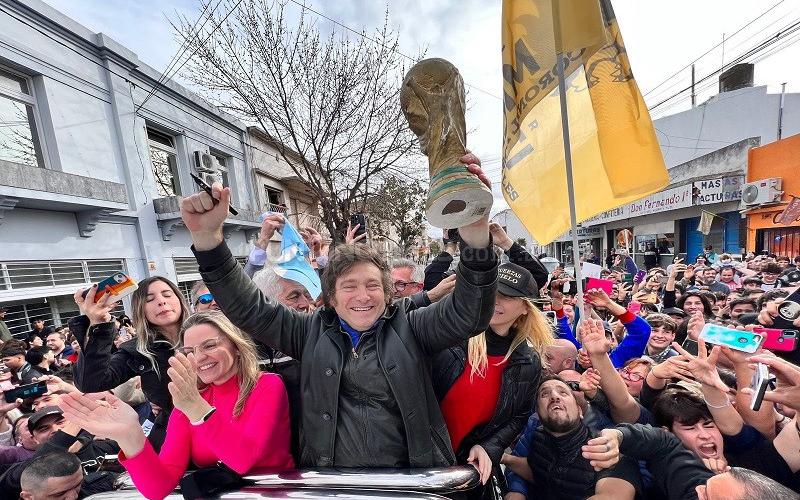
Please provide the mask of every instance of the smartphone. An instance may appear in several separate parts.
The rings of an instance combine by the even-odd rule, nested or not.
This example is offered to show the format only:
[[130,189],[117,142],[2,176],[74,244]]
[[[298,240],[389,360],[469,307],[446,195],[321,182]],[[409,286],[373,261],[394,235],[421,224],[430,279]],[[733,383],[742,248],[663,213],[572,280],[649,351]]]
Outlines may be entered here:
[[758,411],[763,401],[764,395],[771,381],[767,365],[761,363],[757,363],[751,381],[752,394],[750,404],[750,409],[754,411]]
[[577,282],[578,281],[572,280],[564,283],[562,291],[565,295],[577,295],[578,291]]
[[46,381],[41,381],[30,384],[22,385],[8,391],[4,392],[4,398],[7,403],[12,403],[18,399],[30,399],[39,397],[47,393],[47,386]]
[[763,347],[770,350],[791,352],[796,350],[798,338],[799,334],[797,330],[785,330],[773,328],[758,327],[754,327],[753,332],[764,336]]
[[350,220],[351,229],[357,225],[359,226],[354,235],[356,237],[366,233],[367,225],[366,214],[362,213],[356,213],[351,215]]
[[631,301],[628,306],[628,311],[629,311],[634,314],[638,314],[641,310],[641,303],[640,303],[636,301]]
[[556,312],[554,311],[544,311],[545,316],[551,324],[555,325],[557,323],[557,319]]
[[637,283],[641,283],[644,279],[646,275],[646,271],[644,270],[639,270],[635,275],[633,279],[633,282]]
[[[116,272],[98,283],[94,301],[98,302],[102,296],[108,293],[115,296],[115,300],[119,300],[133,293],[138,287],[137,282],[122,272]],[[84,298],[88,295],[89,289],[86,289],[82,295]]]
[[798,288],[783,301],[778,306],[778,315],[773,320],[773,328],[788,330],[795,330],[796,328],[793,323],[800,315],[800,288]]
[[764,336],[760,334],[723,327],[718,325],[706,324],[701,332],[700,336],[705,342],[716,345],[726,346],[732,349],[752,354],[756,352],[764,340]]
[[588,278],[585,289],[587,290],[596,289],[601,289],[609,296],[613,296],[613,281],[595,278]]
[[623,282],[630,285],[633,285],[634,280],[634,276],[630,273],[624,273],[623,276]]

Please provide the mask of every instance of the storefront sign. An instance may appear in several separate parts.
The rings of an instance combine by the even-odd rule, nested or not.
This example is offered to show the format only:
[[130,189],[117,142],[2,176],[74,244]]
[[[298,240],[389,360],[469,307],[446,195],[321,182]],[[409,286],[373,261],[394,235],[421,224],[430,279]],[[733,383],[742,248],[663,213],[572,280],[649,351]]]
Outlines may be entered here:
[[582,223],[589,226],[624,219],[690,207],[692,204],[692,185],[689,184],[684,186],[668,189],[631,203],[603,213],[588,220]]
[[775,224],[790,225],[800,220],[800,197],[792,196],[792,199],[783,211],[773,217],[773,221]]
[[702,205],[720,203],[740,200],[741,198],[744,181],[744,176],[732,176],[705,180],[694,182],[693,197],[693,205]]
[[[577,227],[577,236],[579,240],[582,240],[596,238],[602,238],[603,236],[604,228],[601,226],[594,226],[590,227]],[[566,241],[570,241],[572,238],[572,229],[554,241],[561,242]]]

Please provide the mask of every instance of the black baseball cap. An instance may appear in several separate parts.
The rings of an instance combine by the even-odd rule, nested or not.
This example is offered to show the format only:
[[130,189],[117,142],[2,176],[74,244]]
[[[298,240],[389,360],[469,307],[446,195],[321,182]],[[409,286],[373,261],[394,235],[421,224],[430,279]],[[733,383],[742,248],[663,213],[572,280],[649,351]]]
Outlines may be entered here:
[[54,415],[63,416],[63,411],[59,407],[55,406],[47,406],[37,411],[30,416],[27,423],[28,428],[29,432],[33,433],[40,423],[46,418]]
[[539,298],[538,285],[530,272],[526,269],[518,265],[512,263],[508,263],[500,266],[498,270],[498,292],[506,296],[513,297],[522,297],[532,299]]
[[680,317],[684,318],[687,316],[686,312],[682,309],[675,307],[669,307],[671,308],[666,308],[661,311],[661,313],[668,315],[680,316]]

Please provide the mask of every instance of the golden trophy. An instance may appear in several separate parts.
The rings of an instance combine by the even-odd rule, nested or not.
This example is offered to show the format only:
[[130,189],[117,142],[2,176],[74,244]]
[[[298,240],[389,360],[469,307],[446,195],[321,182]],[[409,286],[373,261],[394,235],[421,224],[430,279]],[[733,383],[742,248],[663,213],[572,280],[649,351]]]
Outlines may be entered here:
[[429,223],[439,228],[458,228],[476,221],[489,213],[493,200],[491,191],[459,161],[466,151],[465,98],[463,80],[455,66],[442,58],[431,58],[420,61],[409,70],[403,81],[400,97],[401,108],[413,133],[418,136],[422,152],[428,157],[430,182],[426,206],[426,216]]

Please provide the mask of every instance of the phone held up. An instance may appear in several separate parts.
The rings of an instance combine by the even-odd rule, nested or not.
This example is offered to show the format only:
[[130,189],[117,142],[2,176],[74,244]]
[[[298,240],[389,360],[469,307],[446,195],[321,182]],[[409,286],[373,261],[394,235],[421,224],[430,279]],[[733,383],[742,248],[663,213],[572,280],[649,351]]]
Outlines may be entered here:
[[761,334],[733,329],[711,324],[706,324],[699,337],[707,343],[717,345],[726,346],[732,349],[751,354],[756,352],[763,342],[765,337]]
[[[217,199],[213,198],[212,193],[211,187],[201,178],[192,172],[189,173],[194,182],[210,196],[212,196],[213,205],[217,205],[219,202]],[[238,215],[238,211],[229,204],[228,209],[231,214],[235,216]]]
[[797,330],[787,330],[775,328],[754,327],[752,332],[762,335],[765,339],[763,345],[765,349],[776,351],[794,352],[797,348],[798,336],[800,336]]
[[760,408],[767,388],[774,389],[775,387],[775,377],[769,373],[767,365],[761,363],[757,363],[751,381],[752,394],[750,404],[750,409],[757,412]]
[[359,227],[353,236],[356,237],[366,233],[367,229],[367,221],[366,214],[362,213],[356,213],[351,215],[350,220],[350,224],[351,228],[355,228],[357,224]]
[[[115,296],[115,300],[121,300],[134,292],[138,287],[137,282],[123,272],[115,272],[110,276],[99,282],[96,291],[94,301],[97,302],[106,294],[110,294]],[[82,295],[84,298],[88,295],[89,289],[85,289]]]
[[4,398],[6,403],[12,403],[18,399],[30,399],[39,397],[47,393],[47,385],[45,381],[41,381],[33,383],[19,386],[13,389],[4,392]]

